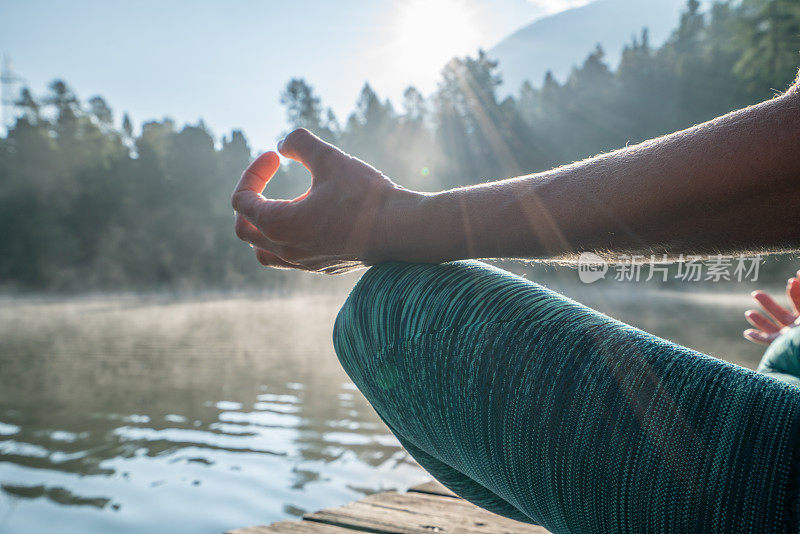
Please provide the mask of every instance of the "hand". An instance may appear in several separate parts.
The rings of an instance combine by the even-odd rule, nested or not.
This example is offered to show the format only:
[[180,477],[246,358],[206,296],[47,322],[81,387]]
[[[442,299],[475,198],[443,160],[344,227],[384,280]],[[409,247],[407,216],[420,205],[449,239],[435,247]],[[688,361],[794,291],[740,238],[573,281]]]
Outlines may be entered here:
[[312,185],[306,193],[292,200],[266,199],[261,193],[280,165],[279,158],[275,151],[262,154],[245,170],[232,196],[232,206],[237,213],[235,228],[237,236],[254,247],[258,261],[266,266],[336,274],[391,258],[393,247],[399,237],[397,223],[400,218],[407,216],[423,195],[401,188],[374,168],[325,142],[303,128],[290,133],[277,147],[281,154],[303,164],[312,174]]
[[791,328],[800,326],[800,270],[796,276],[788,280],[786,292],[792,307],[792,311],[779,304],[771,297],[762,291],[753,291],[752,296],[762,307],[769,317],[756,310],[748,310],[745,314],[747,321],[756,328],[744,330],[744,337],[755,343],[769,344],[782,333]]

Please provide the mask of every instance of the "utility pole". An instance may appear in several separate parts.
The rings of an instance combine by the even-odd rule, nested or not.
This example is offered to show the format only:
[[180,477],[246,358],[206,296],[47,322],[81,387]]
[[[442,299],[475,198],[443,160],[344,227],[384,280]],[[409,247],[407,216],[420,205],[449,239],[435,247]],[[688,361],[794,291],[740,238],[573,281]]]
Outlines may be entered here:
[[24,81],[14,73],[10,56],[6,55],[3,56],[2,68],[0,71],[0,125],[6,134],[14,117],[15,98],[17,97],[17,83]]

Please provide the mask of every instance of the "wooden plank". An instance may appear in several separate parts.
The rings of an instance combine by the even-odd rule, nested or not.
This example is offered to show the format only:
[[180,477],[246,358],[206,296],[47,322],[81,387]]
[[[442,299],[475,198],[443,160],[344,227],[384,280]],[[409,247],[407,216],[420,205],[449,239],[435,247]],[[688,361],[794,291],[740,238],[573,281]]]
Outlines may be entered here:
[[356,530],[382,534],[428,534],[432,533],[489,534],[549,534],[544,528],[514,521],[491,513],[461,499],[416,492],[406,493],[387,492],[369,496],[363,500],[351,503],[341,507],[324,510],[303,516],[306,522],[314,521]]
[[351,529],[317,522],[307,521],[282,521],[266,526],[255,526],[228,531],[224,534],[354,534],[360,531],[355,531]]
[[428,494],[444,496],[448,497],[459,498],[457,495],[437,481],[432,479],[431,481],[414,486],[408,489],[409,492],[427,493]]

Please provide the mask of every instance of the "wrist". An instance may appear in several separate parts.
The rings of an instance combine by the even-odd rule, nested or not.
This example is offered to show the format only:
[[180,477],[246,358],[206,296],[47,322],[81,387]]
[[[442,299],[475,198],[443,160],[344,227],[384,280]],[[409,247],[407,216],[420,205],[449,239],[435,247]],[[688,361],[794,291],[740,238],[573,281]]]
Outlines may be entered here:
[[378,218],[379,226],[373,246],[368,259],[368,263],[376,263],[384,261],[423,262],[433,263],[456,259],[450,250],[454,244],[447,228],[452,224],[448,213],[452,210],[448,206],[448,201],[439,193],[424,193],[409,190],[396,186],[387,196]]
[[385,261],[408,261],[408,249],[413,246],[413,237],[414,233],[412,220],[419,218],[425,194],[405,189],[399,186],[394,185],[381,204],[377,219],[378,227],[368,258],[369,263],[377,263]]

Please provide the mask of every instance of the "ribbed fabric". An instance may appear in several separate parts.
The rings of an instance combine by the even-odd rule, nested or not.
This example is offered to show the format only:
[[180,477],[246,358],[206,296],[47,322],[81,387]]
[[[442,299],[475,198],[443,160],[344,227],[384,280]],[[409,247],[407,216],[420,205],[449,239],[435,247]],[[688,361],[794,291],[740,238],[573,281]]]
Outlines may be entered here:
[[334,331],[334,347],[345,370],[411,455],[436,478],[465,499],[506,517],[541,525],[555,533],[626,532],[798,532],[795,456],[800,430],[800,388],[676,345],[613,319],[529,281],[478,262],[456,262],[442,265],[387,263],[372,268],[364,274],[338,315]]

